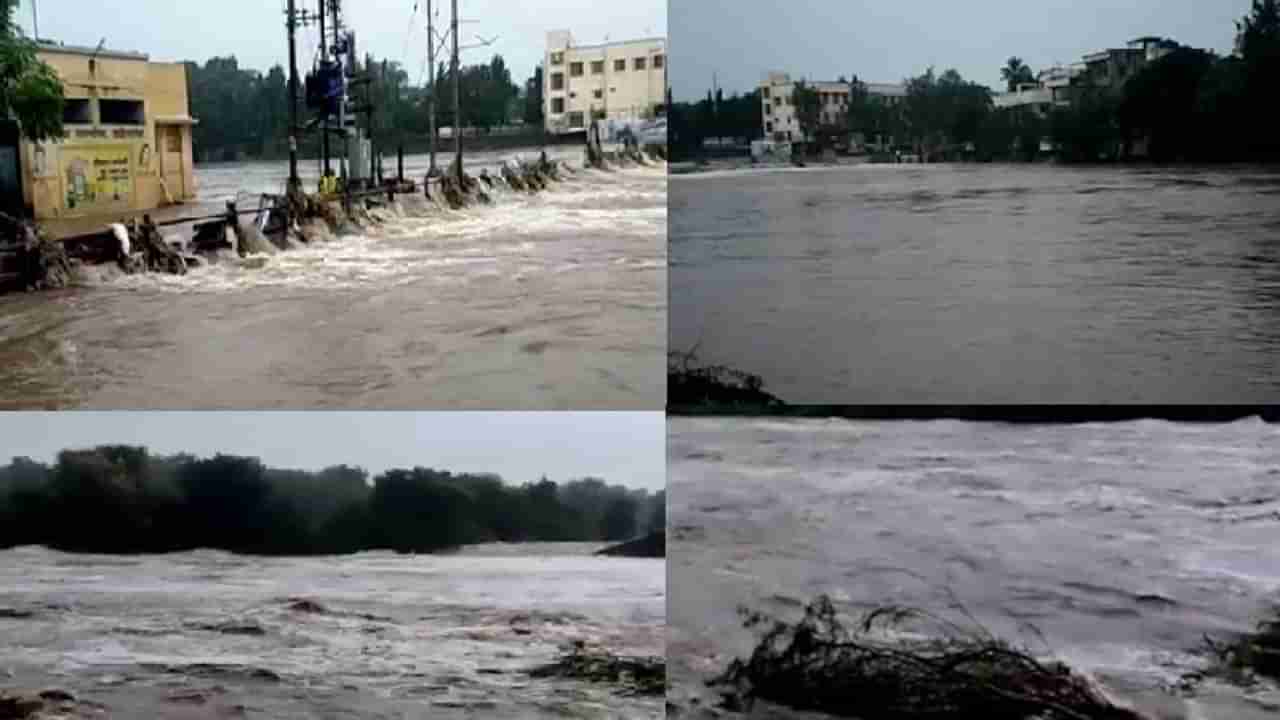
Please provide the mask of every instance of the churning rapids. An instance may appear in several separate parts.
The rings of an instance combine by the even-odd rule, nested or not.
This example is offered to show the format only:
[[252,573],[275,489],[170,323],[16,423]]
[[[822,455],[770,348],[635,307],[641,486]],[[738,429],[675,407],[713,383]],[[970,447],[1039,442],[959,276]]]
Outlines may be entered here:
[[1280,175],[1275,169],[1224,168],[1174,169],[1024,165],[866,165],[851,167],[732,171],[671,178],[671,349],[697,349],[703,360],[762,376],[768,391],[793,404],[926,403],[1255,403],[1280,401]]
[[[604,171],[582,168],[581,150],[550,152],[579,170],[536,196],[499,191],[492,206],[435,211],[426,218],[399,218],[361,234],[267,256],[205,266],[183,277],[154,274],[94,278],[91,287],[0,298],[0,408],[257,408],[661,409],[665,401],[666,170],[661,166]],[[196,172],[202,201],[217,203],[243,193],[280,192],[284,169],[279,163],[205,167]],[[467,172],[494,171],[506,153],[471,157]],[[424,158],[410,158],[405,174],[420,179],[426,170]]]
[[382,553],[308,559],[248,558],[210,551],[143,557],[70,555],[27,546],[0,554],[0,688],[59,688],[73,693],[86,717],[211,719],[223,717],[405,719],[662,717],[662,696],[634,696],[607,684],[531,678],[524,671],[556,659],[561,645],[578,640],[621,654],[661,656],[664,652],[665,564],[659,560],[590,557],[586,545],[473,547],[458,556],[404,556]]
[[1063,426],[1019,426],[955,422],[889,422],[685,419],[669,423],[669,610],[668,669],[674,707],[690,718],[717,700],[704,682],[750,651],[754,638],[735,614],[739,604],[792,621],[806,602],[825,592],[853,616],[872,607],[895,603],[946,614],[954,597],[991,631],[1038,652],[1044,649],[1101,682],[1113,695],[1157,717],[1190,720],[1260,720],[1280,712],[1280,689],[1264,685],[1249,692],[1209,680],[1191,694],[1168,691],[1185,673],[1203,668],[1202,639],[1206,634],[1221,640],[1252,628],[1280,597],[1280,429],[1255,419],[1220,425],[1180,425],[1157,421]]

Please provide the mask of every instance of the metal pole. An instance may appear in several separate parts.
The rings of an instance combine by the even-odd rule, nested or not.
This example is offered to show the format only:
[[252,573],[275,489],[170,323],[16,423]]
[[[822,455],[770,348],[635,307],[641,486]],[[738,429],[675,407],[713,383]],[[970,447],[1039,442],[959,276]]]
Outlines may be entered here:
[[32,0],[33,22],[33,27],[34,39],[38,42],[40,38],[38,20],[38,0]]
[[298,75],[296,59],[296,39],[297,13],[295,0],[288,0],[287,10],[288,18],[287,23],[290,66],[289,89],[289,131],[288,135],[289,149],[289,190],[294,190],[299,187],[297,138],[298,118],[297,108],[298,88]]
[[[322,131],[322,157],[323,175],[327,176],[331,173],[330,156],[329,121],[326,107],[324,111]],[[321,45],[320,52],[322,63],[328,60],[326,25],[326,5],[329,0],[319,0],[319,18]]]
[[458,11],[458,0],[452,0],[452,19],[453,53],[452,63],[454,76],[454,132],[456,160],[455,161],[457,177],[461,180],[463,172],[462,140],[461,136],[462,126],[460,90]]
[[429,121],[429,151],[430,157],[428,174],[433,176],[436,172],[436,141],[437,137],[436,116],[436,77],[435,40],[431,0],[427,0],[428,28],[428,59],[430,76],[429,85],[428,107]]

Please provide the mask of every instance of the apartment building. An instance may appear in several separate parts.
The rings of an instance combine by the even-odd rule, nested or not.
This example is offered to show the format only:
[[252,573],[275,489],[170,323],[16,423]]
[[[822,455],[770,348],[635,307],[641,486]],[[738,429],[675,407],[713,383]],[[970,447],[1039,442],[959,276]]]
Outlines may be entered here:
[[648,38],[592,45],[577,45],[568,30],[548,32],[546,55],[544,59],[544,113],[546,129],[549,133],[562,134],[585,131],[592,120],[611,120],[634,121],[651,119],[663,113],[667,85],[666,38]]
[[[767,74],[760,87],[764,136],[767,141],[782,143],[805,140],[801,131],[794,103],[795,84],[787,73],[772,72]],[[819,94],[820,103],[819,122],[825,125],[841,124],[848,109],[851,91],[849,83],[845,82],[818,81],[806,83]],[[889,104],[899,103],[906,95],[906,88],[901,85],[880,83],[864,83],[869,95]]]

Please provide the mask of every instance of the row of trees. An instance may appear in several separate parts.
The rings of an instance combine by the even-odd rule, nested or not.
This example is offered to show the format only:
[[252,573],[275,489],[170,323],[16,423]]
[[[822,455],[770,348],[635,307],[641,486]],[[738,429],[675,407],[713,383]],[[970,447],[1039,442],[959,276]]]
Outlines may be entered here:
[[[194,130],[194,145],[198,160],[221,160],[245,157],[278,157],[287,152],[288,124],[288,76],[283,66],[273,66],[266,74],[240,67],[235,57],[219,57],[202,64],[187,62],[192,114],[201,120]],[[395,146],[409,137],[429,134],[428,88],[413,85],[407,70],[397,62],[366,57],[356,71],[369,77],[369,86],[355,86],[349,91],[358,106],[368,97],[374,107],[373,134],[376,143],[383,147]],[[462,66],[459,70],[463,126],[486,130],[511,123],[513,119],[528,115],[521,97],[523,90],[514,83],[503,58],[496,54],[488,63]],[[443,64],[436,68],[437,128],[454,126],[452,69]],[[310,133],[308,147],[318,143],[318,133]]]
[[591,478],[560,484],[545,479],[515,487],[490,474],[459,474],[423,468],[389,470],[372,479],[363,469],[339,465],[314,472],[267,467],[256,458],[222,455],[206,459],[188,455],[154,456],[142,447],[102,446],[91,449],[63,451],[52,466],[20,457],[0,468],[0,547],[35,544],[76,552],[145,553],[211,548],[251,554],[338,554],[374,549],[427,552],[487,541],[621,541],[665,526],[665,495],[613,485]]

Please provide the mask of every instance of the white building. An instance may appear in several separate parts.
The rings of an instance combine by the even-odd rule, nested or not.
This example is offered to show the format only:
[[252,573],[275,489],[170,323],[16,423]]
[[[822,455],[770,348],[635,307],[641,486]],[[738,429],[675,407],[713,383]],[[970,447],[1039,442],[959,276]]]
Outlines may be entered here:
[[548,32],[546,55],[544,59],[544,115],[547,132],[561,134],[585,131],[593,118],[630,121],[654,119],[664,107],[667,84],[665,38],[651,38],[594,45],[576,45],[569,30]]
[[[766,142],[783,143],[805,140],[800,128],[793,97],[795,85],[788,74],[780,72],[770,72],[760,86],[763,128]],[[819,123],[826,125],[842,124],[848,108],[851,89],[847,82],[815,81],[806,84],[819,93],[820,103]],[[863,83],[869,95],[889,104],[899,103],[906,95],[906,89],[903,85],[878,83]]]

